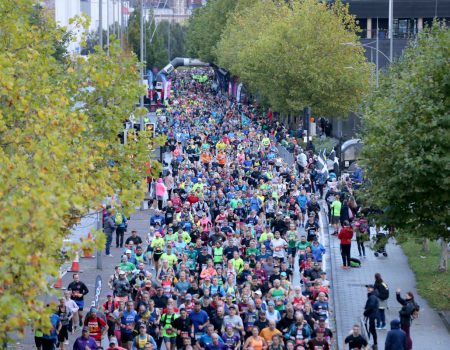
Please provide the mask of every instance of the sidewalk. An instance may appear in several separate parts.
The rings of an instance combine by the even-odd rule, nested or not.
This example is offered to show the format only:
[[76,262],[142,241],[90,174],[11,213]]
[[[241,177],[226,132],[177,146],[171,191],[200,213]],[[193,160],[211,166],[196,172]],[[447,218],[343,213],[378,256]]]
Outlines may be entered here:
[[[343,349],[344,340],[351,330],[353,324],[360,322],[367,296],[365,285],[374,282],[374,274],[379,272],[389,287],[390,293],[388,302],[389,308],[386,312],[387,330],[377,330],[379,349],[384,349],[385,338],[389,328],[389,324],[392,319],[399,317],[400,304],[396,301],[395,292],[397,288],[401,288],[403,297],[405,292],[410,291],[414,293],[416,300],[420,306],[420,317],[412,323],[411,334],[414,349],[423,349],[444,350],[449,349],[450,335],[437,312],[429,307],[425,300],[418,295],[415,284],[415,277],[408,264],[407,259],[400,247],[391,240],[387,246],[388,257],[375,257],[373,251],[366,247],[366,258],[361,258],[363,267],[344,270],[339,268],[342,264],[339,247],[339,240],[332,236],[330,240],[329,250],[331,259],[331,266],[333,281],[337,334],[339,349]],[[352,244],[352,256],[359,258],[355,240]]]
[[[108,281],[114,270],[114,266],[120,263],[120,257],[124,250],[115,248],[115,237],[114,235],[111,250],[112,258],[105,256],[103,249],[102,253],[102,270],[97,269],[97,258],[80,258],[80,278],[86,285],[90,292],[85,297],[85,301],[84,316],[88,312],[95,296],[95,284],[98,274],[102,279],[102,286],[99,301],[100,305],[106,300],[106,296],[111,292],[108,285]],[[149,228],[150,209],[143,211],[138,211],[131,215],[128,225],[128,229],[125,235],[125,240],[130,235],[132,230],[136,230],[143,240],[147,235]],[[26,333],[26,337],[15,344],[11,344],[7,349],[27,350],[34,349],[34,337],[30,328]],[[78,331],[73,335],[69,335],[69,344],[65,349],[72,349],[74,340],[82,334],[78,327]],[[68,272],[63,275],[63,287],[66,288],[71,281],[73,273]],[[46,296],[42,296],[45,302],[55,301],[56,297]],[[64,290],[57,290],[56,296],[58,297],[63,295]],[[110,345],[107,342],[102,345],[106,348]]]

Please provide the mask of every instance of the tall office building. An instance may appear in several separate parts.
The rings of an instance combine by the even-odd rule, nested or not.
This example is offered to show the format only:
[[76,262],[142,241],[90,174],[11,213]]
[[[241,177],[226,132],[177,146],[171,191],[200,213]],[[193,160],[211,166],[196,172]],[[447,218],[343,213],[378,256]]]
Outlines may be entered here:
[[[435,17],[442,19],[450,20],[450,0],[393,0],[393,35],[395,39],[405,39],[413,37],[427,25],[430,25]],[[389,0],[344,0],[349,6],[350,12],[357,17],[362,30],[361,36],[368,39],[375,38],[378,26],[378,38],[383,39],[388,37],[388,24]]]

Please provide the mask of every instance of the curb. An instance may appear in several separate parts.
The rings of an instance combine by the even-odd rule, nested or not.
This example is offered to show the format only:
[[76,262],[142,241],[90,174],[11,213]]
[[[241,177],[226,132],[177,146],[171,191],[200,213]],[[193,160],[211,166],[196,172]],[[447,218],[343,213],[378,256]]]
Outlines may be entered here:
[[[448,332],[450,333],[450,321],[449,316],[450,318],[450,312],[440,311],[437,312],[443,323],[446,327]],[[448,315],[446,314],[447,312],[448,314]]]

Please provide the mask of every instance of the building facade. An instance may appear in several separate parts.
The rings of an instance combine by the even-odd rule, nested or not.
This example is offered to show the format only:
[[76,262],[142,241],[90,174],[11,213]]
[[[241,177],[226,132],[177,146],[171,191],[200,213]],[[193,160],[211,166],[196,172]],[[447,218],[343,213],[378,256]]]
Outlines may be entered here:
[[81,35],[82,33],[76,30],[70,23],[70,19],[79,16],[87,16],[90,21],[87,31],[92,32],[98,31],[100,20],[100,1],[101,1],[101,19],[103,31],[114,25],[122,25],[126,26],[130,12],[130,1],[126,0],[41,0],[41,4],[51,15],[55,20],[58,25],[66,27],[75,33],[73,41],[69,44],[68,49],[69,53],[77,53],[80,51]]
[[182,23],[188,19],[192,13],[192,11],[206,4],[207,0],[150,0],[150,6],[152,7],[156,22],[166,21]]
[[[407,39],[413,37],[426,26],[431,24],[434,18],[450,20],[450,0],[393,0],[393,33],[394,39]],[[350,12],[356,16],[359,22],[361,29],[361,37],[371,39],[377,36],[381,39],[388,38],[388,24],[389,0],[345,0],[349,5]]]
[[[361,31],[361,43],[364,47],[367,60],[375,65],[371,80],[371,88],[375,89],[377,73],[389,66],[390,48],[389,27],[388,29],[389,0],[343,0],[349,4],[349,11],[357,17]],[[393,0],[393,60],[398,59],[404,50],[420,31],[431,24],[434,18],[446,20],[447,24],[450,23],[450,0]],[[356,136],[361,129],[360,117],[354,113],[350,113],[347,119],[335,118],[330,118],[332,123],[332,135],[342,141]]]

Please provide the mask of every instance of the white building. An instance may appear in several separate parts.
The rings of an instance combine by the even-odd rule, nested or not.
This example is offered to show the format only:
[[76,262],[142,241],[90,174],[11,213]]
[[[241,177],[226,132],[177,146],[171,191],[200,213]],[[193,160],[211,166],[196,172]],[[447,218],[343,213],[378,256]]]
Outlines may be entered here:
[[[100,20],[100,4],[102,8],[102,28],[105,30],[115,23],[121,25],[122,23],[126,26],[130,11],[130,3],[126,0],[43,0],[42,3],[52,13],[57,24],[68,28],[70,30],[74,30],[73,26],[69,24],[71,18],[78,16],[85,15],[89,17],[90,21],[88,32],[93,32],[98,31]],[[76,33],[73,41],[68,48],[68,52],[78,52],[80,49],[81,33]]]

